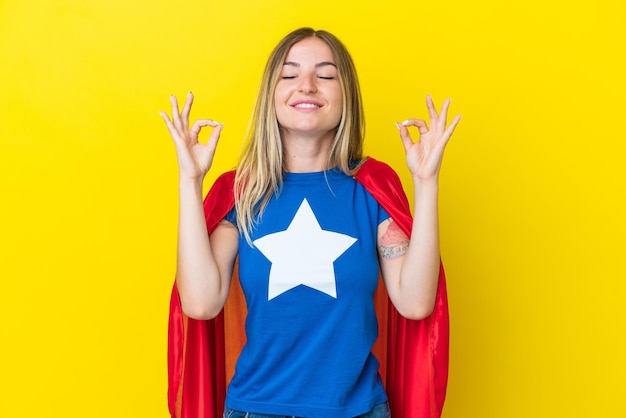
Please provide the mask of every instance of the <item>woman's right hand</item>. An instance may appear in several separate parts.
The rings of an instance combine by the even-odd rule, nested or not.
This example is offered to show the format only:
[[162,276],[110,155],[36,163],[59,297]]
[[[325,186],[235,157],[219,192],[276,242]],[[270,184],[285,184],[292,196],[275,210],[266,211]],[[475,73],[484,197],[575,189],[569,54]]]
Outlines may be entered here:
[[[201,181],[210,169],[223,125],[215,121],[207,119],[202,119],[196,120],[190,128],[189,125],[189,116],[193,101],[193,93],[188,93],[186,102],[181,113],[179,111],[178,102],[175,96],[170,96],[172,108],[172,119],[164,112],[159,112],[163,118],[174,142],[177,154],[180,176],[180,180]],[[198,142],[198,137],[202,129],[208,125],[214,128],[206,144]]]

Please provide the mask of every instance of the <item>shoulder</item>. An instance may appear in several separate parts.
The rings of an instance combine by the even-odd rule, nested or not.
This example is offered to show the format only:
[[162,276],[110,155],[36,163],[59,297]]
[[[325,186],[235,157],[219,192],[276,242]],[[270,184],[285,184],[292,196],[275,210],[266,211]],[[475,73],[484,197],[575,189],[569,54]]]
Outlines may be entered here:
[[216,180],[213,187],[218,186],[216,185],[224,186],[229,184],[232,186],[234,183],[236,172],[236,170],[231,170],[221,174]]
[[409,203],[398,175],[388,164],[374,159],[370,157],[362,163],[355,175],[355,179],[365,187],[385,210],[396,222],[400,222],[402,229],[408,234],[412,220]]
[[370,156],[366,156],[360,163],[360,167],[367,167],[367,169],[374,169],[393,170],[390,165],[382,161]]
[[234,183],[236,171],[232,170],[223,173],[217,178],[211,187],[207,196],[212,195],[217,195],[221,196],[225,194],[232,194],[234,189]]
[[400,178],[392,167],[386,163],[375,159],[371,157],[367,157],[360,165],[355,174],[355,178],[360,182],[374,187],[378,186],[389,185],[391,181],[394,186],[401,188]]
[[204,203],[205,216],[207,220],[207,225],[217,224],[217,221],[223,218],[234,205],[234,181],[236,172],[233,170],[221,174],[215,181],[205,198]]

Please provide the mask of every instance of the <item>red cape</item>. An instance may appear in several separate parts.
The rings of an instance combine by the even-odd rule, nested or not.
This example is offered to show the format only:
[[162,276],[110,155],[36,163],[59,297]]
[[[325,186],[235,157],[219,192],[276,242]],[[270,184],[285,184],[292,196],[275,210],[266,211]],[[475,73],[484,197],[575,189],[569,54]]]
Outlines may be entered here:
[[[244,325],[246,310],[245,301],[235,271],[228,300],[221,314],[213,320],[195,320],[187,317],[182,311],[176,284],[173,289],[170,304],[168,344],[168,370],[169,374],[168,405],[172,418],[222,418],[227,384],[234,373],[234,364],[245,341]],[[448,371],[449,321],[445,275],[441,265],[436,301],[433,313],[428,318],[419,321],[409,320],[400,315],[389,301],[381,281],[378,286],[375,301],[379,325],[379,337],[373,351],[381,364],[380,372],[389,398],[392,416],[399,418],[437,418],[441,416],[446,391]],[[412,221],[409,204],[398,176],[388,165],[369,158],[362,164],[355,177],[385,209],[406,234],[410,236]],[[233,183],[235,174],[232,170],[218,178],[203,202],[209,234],[234,205]]]

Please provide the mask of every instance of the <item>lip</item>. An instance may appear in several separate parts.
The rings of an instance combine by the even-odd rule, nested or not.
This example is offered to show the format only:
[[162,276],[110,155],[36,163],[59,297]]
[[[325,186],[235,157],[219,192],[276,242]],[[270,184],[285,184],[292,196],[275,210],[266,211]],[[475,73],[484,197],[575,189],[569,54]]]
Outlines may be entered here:
[[[291,103],[288,105],[298,111],[308,112],[315,111],[323,107],[324,105],[318,101],[312,100],[308,99],[310,100],[298,100]],[[315,107],[297,107],[300,105],[312,105]]]

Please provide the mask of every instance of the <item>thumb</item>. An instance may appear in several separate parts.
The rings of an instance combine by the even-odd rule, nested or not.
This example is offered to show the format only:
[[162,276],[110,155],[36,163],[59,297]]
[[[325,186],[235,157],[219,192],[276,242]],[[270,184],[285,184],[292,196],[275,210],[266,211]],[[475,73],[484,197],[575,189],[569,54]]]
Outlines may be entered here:
[[396,122],[396,127],[398,128],[400,135],[405,151],[408,151],[409,149],[414,143],[410,134],[407,128],[404,123],[402,123]]
[[214,127],[209,138],[207,142],[207,146],[214,152],[217,146],[217,144],[220,138],[221,132],[223,129],[224,125],[222,124],[218,124],[218,125]]

